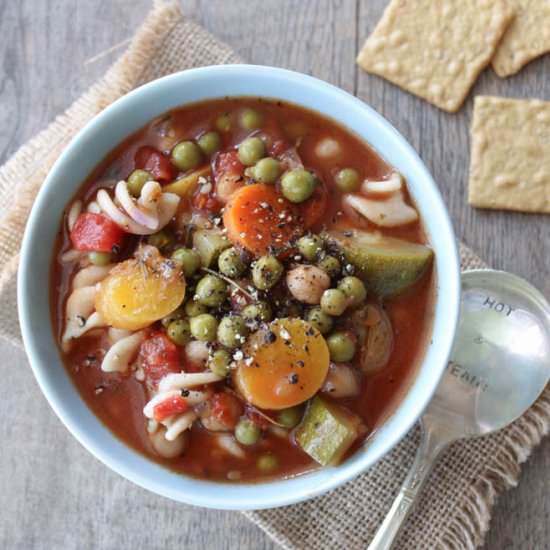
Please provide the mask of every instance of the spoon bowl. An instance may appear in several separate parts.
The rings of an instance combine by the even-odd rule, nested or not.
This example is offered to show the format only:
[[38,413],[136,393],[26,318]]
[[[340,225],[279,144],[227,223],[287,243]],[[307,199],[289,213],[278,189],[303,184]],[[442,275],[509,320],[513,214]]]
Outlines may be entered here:
[[421,418],[421,441],[415,460],[389,512],[367,550],[387,550],[391,548],[438,456],[452,441],[488,434],[503,428],[518,418],[534,403],[550,380],[550,306],[542,294],[521,278],[505,272],[492,270],[473,270],[462,274],[462,296],[460,318],[450,360],[434,396]]

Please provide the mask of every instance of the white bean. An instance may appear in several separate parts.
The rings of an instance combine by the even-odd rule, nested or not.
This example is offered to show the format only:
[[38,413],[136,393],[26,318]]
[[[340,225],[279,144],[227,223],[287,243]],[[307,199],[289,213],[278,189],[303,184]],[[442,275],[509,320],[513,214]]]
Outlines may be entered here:
[[331,397],[338,398],[350,397],[358,395],[360,391],[360,387],[357,374],[349,365],[341,364],[331,363],[327,377],[321,389],[322,392],[328,393]]
[[286,281],[288,289],[291,293],[298,301],[312,305],[319,304],[323,292],[330,287],[330,277],[326,272],[316,266],[306,265],[300,265],[287,273]]
[[208,343],[201,341],[195,341],[195,340],[188,343],[185,347],[185,353],[187,358],[192,364],[197,365],[201,365],[205,364],[208,358],[209,352]]
[[164,458],[174,458],[180,455],[184,452],[187,445],[188,437],[186,432],[181,433],[178,437],[171,441],[165,438],[166,431],[164,428],[160,428],[154,433],[149,435],[151,443],[155,451]]

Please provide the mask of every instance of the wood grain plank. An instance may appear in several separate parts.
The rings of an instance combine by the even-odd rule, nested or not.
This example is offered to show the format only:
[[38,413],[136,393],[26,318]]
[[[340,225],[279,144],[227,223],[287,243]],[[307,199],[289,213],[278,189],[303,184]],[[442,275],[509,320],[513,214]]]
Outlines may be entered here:
[[[513,78],[501,80],[489,69],[484,72],[474,87],[464,107],[456,114],[448,114],[405,92],[386,81],[358,70],[356,94],[385,116],[413,145],[429,168],[439,186],[450,212],[457,235],[476,251],[492,266],[518,274],[533,283],[548,297],[550,292],[550,217],[500,211],[479,210],[469,207],[466,201],[470,143],[469,130],[474,94],[489,94],[550,100],[550,56],[546,56],[530,64]],[[550,548],[550,484],[547,473],[550,469],[550,441],[546,440],[536,451],[532,459],[524,468],[519,488],[501,496],[495,510],[484,550]],[[384,0],[370,0],[360,3],[358,23],[358,40],[360,48],[376,24],[388,2]]]
[[[458,115],[447,115],[385,82],[355,69],[354,59],[359,48],[386,6],[387,0],[280,0],[272,3],[259,0],[183,0],[184,11],[231,46],[248,62],[280,66],[312,74],[357,94],[389,119],[419,152],[435,176],[451,212],[458,234],[493,265],[523,275],[550,295],[550,224],[549,217],[500,212],[478,211],[467,206],[465,197],[469,154],[468,130],[472,99]],[[0,155],[0,163],[43,127],[98,78],[119,55],[117,50],[89,64],[85,61],[128,38],[150,8],[149,0],[97,0],[91,3],[74,0],[23,0],[0,2]],[[57,487],[65,487],[67,492],[50,501],[51,515],[63,526],[63,514],[72,506],[81,506],[84,496],[70,492],[91,469],[99,473],[100,487],[86,487],[91,496],[89,511],[97,514],[70,529],[82,547],[111,548],[150,547],[225,548],[275,549],[265,535],[237,513],[208,511],[173,504],[142,491],[109,472],[78,445],[54,417],[43,399],[35,403],[33,414],[50,416],[55,446],[64,449],[63,456],[81,466],[68,481],[64,467],[57,468],[46,486],[54,495]],[[550,441],[544,442],[524,471],[519,488],[500,497],[485,550],[550,547]],[[488,70],[475,86],[474,93],[493,93],[508,96],[550,98],[550,56],[534,62],[516,76],[503,82]],[[0,533],[27,533],[23,547],[57,547],[43,537],[50,531],[48,522],[25,516],[22,503],[4,502],[0,493]],[[116,523],[107,514],[102,491],[110,495],[114,490],[133,495],[140,506],[130,510],[117,510],[115,500],[110,503],[118,513]],[[137,540],[132,528],[153,516],[160,522],[148,540]],[[0,472],[15,468],[18,453],[30,452],[26,446],[0,453]],[[34,384],[28,368],[11,371],[8,387],[26,387]],[[2,346],[0,352],[8,364],[25,366],[23,353]],[[8,415],[18,406],[10,392],[0,403],[1,416]],[[0,439],[9,440],[10,434],[0,424]],[[21,491],[30,490],[26,481],[19,478]],[[40,453],[39,443],[31,451]]]
[[[358,76],[357,95],[385,116],[414,146],[432,173],[439,186],[450,212],[457,235],[475,250],[493,267],[515,273],[529,280],[545,294],[550,297],[550,217],[512,212],[480,210],[469,207],[466,200],[469,163],[469,131],[474,95],[489,94],[550,100],[550,80],[546,76],[550,70],[550,56],[546,56],[532,63],[514,77],[506,80],[499,79],[489,68],[482,74],[462,109],[457,114],[448,114],[411,95],[382,79],[360,70]],[[360,47],[377,22],[387,4],[387,0],[371,0],[360,4],[358,31],[358,38]]]

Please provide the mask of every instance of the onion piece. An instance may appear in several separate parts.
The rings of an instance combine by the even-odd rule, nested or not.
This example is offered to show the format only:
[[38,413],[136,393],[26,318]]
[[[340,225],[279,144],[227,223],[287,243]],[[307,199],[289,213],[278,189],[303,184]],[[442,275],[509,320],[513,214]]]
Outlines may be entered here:
[[362,183],[361,192],[365,194],[386,194],[400,191],[402,187],[402,178],[400,174],[396,172],[393,172],[388,180],[372,181],[366,180]]
[[344,196],[343,200],[343,204],[351,208],[376,225],[383,227],[393,227],[408,224],[418,219],[418,214],[415,209],[406,204],[403,199],[401,191],[391,195],[389,199],[381,201],[377,200],[371,200],[359,195],[351,194]]
[[303,163],[297,151],[296,147],[290,147],[278,156],[284,170],[291,170],[304,167]]
[[374,325],[371,313],[368,320],[369,325],[365,342],[360,351],[360,366],[363,372],[368,373],[372,373],[378,371],[386,365],[392,353],[394,344],[394,337],[391,322],[385,311],[379,306],[368,306],[377,308],[378,320]]

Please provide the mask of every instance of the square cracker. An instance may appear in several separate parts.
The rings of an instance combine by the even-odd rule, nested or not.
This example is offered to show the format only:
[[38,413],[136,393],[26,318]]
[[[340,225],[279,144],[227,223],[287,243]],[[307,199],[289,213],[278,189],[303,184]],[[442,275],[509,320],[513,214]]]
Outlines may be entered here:
[[550,51],[550,0],[508,0],[510,4],[515,10],[516,16],[506,31],[500,43],[492,60],[492,65],[497,75],[503,78],[514,74],[530,61]]
[[368,38],[357,59],[358,64],[368,72],[381,76],[446,111],[454,112],[460,107],[481,70],[490,62],[499,41],[513,17],[514,13],[504,0],[392,0],[372,34]]
[[477,207],[550,213],[550,102],[485,96],[476,96],[474,104],[474,110],[471,128],[471,156],[469,190],[469,203]]

